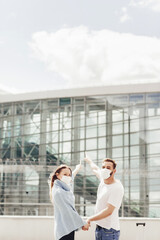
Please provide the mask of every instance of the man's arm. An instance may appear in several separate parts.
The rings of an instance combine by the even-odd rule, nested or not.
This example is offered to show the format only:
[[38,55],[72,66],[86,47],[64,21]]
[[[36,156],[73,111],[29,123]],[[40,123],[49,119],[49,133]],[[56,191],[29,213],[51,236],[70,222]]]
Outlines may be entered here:
[[87,223],[91,224],[89,223],[92,221],[97,221],[105,218],[111,215],[113,212],[115,208],[113,205],[109,204],[107,204],[107,208],[103,210],[97,214],[92,216],[87,219]]
[[90,166],[94,174],[99,178],[100,178],[100,171],[99,173],[100,170],[98,166],[94,163],[93,162],[86,154],[86,157],[84,159]]

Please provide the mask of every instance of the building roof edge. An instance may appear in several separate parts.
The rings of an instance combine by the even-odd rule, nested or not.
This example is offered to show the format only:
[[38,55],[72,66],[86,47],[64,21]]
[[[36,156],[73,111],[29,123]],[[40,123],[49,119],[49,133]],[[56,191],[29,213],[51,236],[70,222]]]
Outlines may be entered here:
[[93,96],[104,95],[125,94],[148,93],[146,92],[159,92],[160,90],[160,81],[159,83],[135,84],[119,85],[101,86],[89,87],[77,88],[58,90],[52,90],[35,92],[12,94],[1,95],[0,98],[0,103],[15,102],[32,100],[47,99],[55,98],[76,97]]

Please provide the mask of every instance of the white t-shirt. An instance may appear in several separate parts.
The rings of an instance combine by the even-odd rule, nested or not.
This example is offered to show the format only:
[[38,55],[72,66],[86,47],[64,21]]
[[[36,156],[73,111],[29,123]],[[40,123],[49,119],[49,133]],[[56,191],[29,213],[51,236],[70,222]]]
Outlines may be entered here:
[[121,204],[124,193],[124,189],[120,181],[119,180],[115,180],[116,182],[112,184],[105,184],[103,179],[101,181],[98,188],[97,195],[96,209],[96,213],[98,213],[106,208],[108,203],[114,206],[115,208],[112,214],[109,216],[103,219],[96,221],[96,225],[97,224],[102,227],[109,229],[112,228],[116,230],[120,230],[119,222],[119,218],[118,214]]

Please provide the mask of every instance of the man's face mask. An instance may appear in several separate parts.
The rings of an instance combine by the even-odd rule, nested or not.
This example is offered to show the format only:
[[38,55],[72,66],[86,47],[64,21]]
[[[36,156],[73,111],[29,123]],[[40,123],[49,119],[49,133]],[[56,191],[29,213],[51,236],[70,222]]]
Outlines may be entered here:
[[108,179],[111,175],[111,170],[104,168],[102,169],[101,170],[101,178],[105,180],[106,179]]

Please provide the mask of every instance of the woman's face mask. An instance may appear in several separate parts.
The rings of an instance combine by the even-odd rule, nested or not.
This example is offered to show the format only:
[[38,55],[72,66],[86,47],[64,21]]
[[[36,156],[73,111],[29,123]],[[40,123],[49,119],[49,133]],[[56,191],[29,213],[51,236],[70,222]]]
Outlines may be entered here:
[[67,176],[63,175],[61,179],[61,181],[62,181],[68,185],[70,185],[70,184],[72,180],[73,179],[69,176]]
[[101,178],[105,180],[106,179],[108,179],[111,175],[111,170],[104,168],[102,169],[101,170]]

